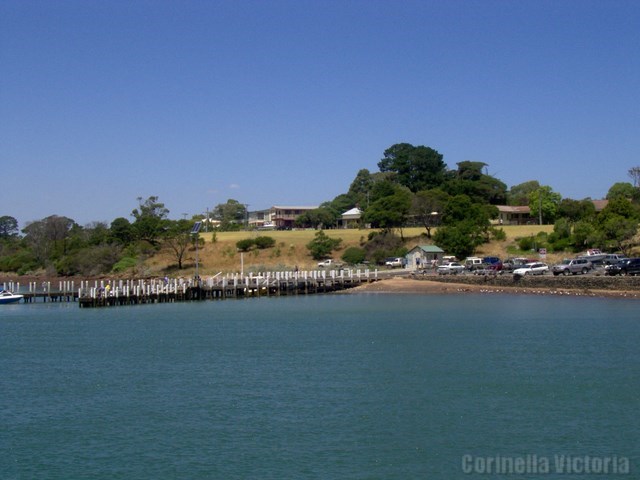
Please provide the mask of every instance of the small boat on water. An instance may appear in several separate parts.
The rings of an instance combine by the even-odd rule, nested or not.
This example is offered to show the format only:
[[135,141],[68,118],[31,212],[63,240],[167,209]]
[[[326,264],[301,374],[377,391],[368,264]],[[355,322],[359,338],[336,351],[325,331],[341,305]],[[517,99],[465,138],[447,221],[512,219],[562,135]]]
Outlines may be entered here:
[[24,296],[20,294],[15,294],[9,291],[5,290],[0,290],[0,304],[7,304],[17,302],[23,298]]

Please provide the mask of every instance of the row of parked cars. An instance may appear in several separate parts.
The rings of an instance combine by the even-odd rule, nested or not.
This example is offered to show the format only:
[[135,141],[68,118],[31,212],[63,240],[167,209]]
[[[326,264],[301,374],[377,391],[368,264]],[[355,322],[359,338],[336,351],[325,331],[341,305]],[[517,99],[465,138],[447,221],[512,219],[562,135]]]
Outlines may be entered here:
[[595,268],[604,267],[604,273],[608,275],[640,275],[640,258],[629,258],[616,254],[608,254],[598,253],[565,260],[557,264],[550,266],[546,263],[525,258],[516,258],[508,259],[503,262],[497,257],[468,257],[464,263],[453,261],[446,262],[438,267],[436,271],[439,275],[452,274],[458,274],[469,271],[475,274],[501,274],[505,272],[511,272],[514,276],[543,275],[550,272],[555,276],[560,275],[567,275],[586,274]]

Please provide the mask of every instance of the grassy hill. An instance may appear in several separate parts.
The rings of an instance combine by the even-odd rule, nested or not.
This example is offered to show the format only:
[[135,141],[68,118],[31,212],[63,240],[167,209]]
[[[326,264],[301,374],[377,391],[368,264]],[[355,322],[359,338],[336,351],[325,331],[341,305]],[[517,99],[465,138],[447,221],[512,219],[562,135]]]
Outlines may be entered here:
[[[293,230],[291,231],[227,232],[205,233],[200,233],[205,244],[198,248],[198,262],[200,276],[207,276],[229,272],[268,270],[292,270],[296,265],[300,269],[315,269],[318,262],[311,258],[306,246],[314,237],[316,230]],[[178,271],[176,257],[167,249],[143,262],[138,273],[146,275],[175,275],[190,276],[195,273],[196,249],[190,249],[183,260],[183,269]],[[541,231],[552,232],[552,226],[503,226],[507,237],[506,241],[494,242],[481,246],[477,253],[479,256],[494,255],[504,258],[517,254],[516,243],[517,238],[534,235]],[[348,247],[357,246],[366,241],[371,230],[361,229],[325,230],[328,236],[342,239],[341,248],[333,253],[333,258],[339,259]],[[274,247],[262,250],[253,250],[242,254],[236,250],[236,241],[258,236],[268,236],[275,239],[276,243]],[[409,249],[417,245],[433,243],[427,239],[423,228],[410,228],[403,230],[405,246]],[[550,256],[549,262],[557,257]]]

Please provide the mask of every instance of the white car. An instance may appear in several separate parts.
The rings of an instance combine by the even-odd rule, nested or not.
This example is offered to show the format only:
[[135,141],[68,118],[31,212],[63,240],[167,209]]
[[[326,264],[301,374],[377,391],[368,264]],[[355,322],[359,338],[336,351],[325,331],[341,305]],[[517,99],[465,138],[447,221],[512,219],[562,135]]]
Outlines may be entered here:
[[400,257],[396,257],[392,258],[388,258],[384,265],[391,267],[392,268],[403,267],[405,263],[404,258]]
[[457,274],[462,272],[465,270],[464,266],[457,262],[449,262],[442,265],[438,266],[437,273],[441,275],[448,274]]
[[522,276],[529,275],[543,275],[549,271],[549,267],[547,264],[539,262],[532,262],[514,270],[512,274]]

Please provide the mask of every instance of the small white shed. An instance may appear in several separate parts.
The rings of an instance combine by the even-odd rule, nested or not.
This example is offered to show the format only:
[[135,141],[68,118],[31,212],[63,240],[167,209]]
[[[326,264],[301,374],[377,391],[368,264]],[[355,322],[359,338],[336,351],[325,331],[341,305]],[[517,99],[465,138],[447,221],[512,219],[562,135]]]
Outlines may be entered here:
[[406,256],[407,262],[407,268],[411,270],[417,270],[427,268],[431,268],[435,263],[439,263],[444,255],[444,251],[440,248],[434,245],[419,245],[421,246],[416,246],[409,251]]

